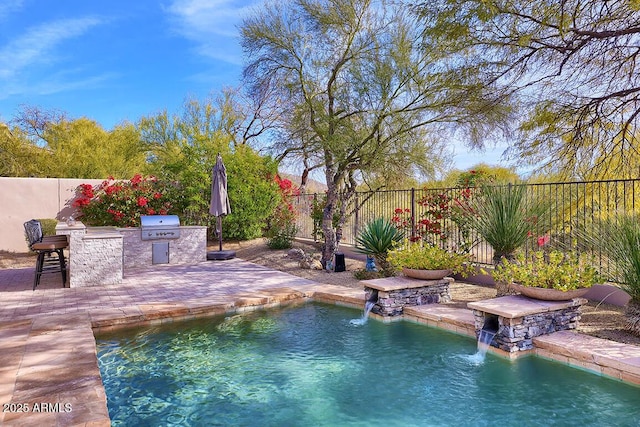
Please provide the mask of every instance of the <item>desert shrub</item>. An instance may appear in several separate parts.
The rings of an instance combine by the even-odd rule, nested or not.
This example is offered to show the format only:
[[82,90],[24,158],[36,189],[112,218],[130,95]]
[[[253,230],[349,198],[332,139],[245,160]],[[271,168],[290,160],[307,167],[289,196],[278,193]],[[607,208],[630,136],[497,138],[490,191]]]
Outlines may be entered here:
[[277,173],[277,165],[272,158],[261,156],[248,147],[241,146],[225,160],[228,180],[228,190],[231,208],[231,214],[223,219],[223,236],[230,239],[245,240],[261,237],[266,226],[268,218],[273,214],[276,207],[280,201],[279,188],[273,178]]
[[274,180],[280,189],[280,202],[276,207],[274,213],[268,220],[265,236],[267,239],[267,245],[272,249],[285,249],[290,248],[298,230],[295,221],[297,215],[294,208],[292,198],[300,193],[298,189],[289,179],[283,179],[276,175]]
[[44,237],[45,236],[51,236],[56,235],[56,231],[55,229],[57,225],[58,221],[55,219],[49,218],[46,218],[42,219],[37,219],[41,224],[42,229]]
[[106,226],[135,227],[140,225],[140,215],[169,214],[178,214],[180,210],[180,188],[178,184],[159,180],[153,176],[147,177],[137,174],[127,181],[121,181],[110,178],[95,187],[89,184],[82,184],[76,189],[78,195],[72,205],[81,211],[81,219],[86,225],[95,226]]

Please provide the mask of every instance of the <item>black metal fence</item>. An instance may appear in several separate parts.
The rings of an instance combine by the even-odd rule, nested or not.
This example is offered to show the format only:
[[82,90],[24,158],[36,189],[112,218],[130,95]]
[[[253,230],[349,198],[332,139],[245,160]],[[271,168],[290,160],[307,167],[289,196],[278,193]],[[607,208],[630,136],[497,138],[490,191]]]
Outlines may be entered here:
[[[492,248],[478,236],[476,232],[468,228],[459,214],[459,208],[464,206],[479,190],[475,188],[442,188],[438,189],[415,189],[367,192],[358,192],[346,208],[347,218],[343,228],[342,243],[355,244],[355,238],[368,221],[384,216],[405,229],[408,236],[420,235],[431,242],[455,250],[470,250],[479,264],[491,264],[493,255]],[[580,231],[595,231],[594,219],[606,218],[619,211],[631,212],[638,210],[636,195],[640,189],[640,179],[579,182],[525,184],[528,199],[545,199],[551,206],[549,217],[532,222],[530,236],[525,246],[527,251],[542,245],[565,250],[577,247],[576,234]],[[296,197],[298,236],[316,240],[322,240],[320,223],[325,194],[304,194]],[[608,270],[606,258],[596,248],[595,255],[603,272]]]

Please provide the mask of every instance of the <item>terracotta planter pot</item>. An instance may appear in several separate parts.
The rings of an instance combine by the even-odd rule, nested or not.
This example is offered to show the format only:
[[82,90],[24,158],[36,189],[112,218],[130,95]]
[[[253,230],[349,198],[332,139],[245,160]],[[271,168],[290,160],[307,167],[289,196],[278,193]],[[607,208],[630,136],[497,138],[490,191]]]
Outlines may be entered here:
[[510,287],[525,296],[539,300],[554,301],[562,301],[582,297],[588,292],[589,288],[583,288],[567,291],[563,291],[555,289],[551,289],[534,287],[528,287],[520,285],[521,284],[511,283]]
[[403,267],[402,272],[405,276],[418,279],[427,280],[438,280],[443,278],[451,274],[453,270],[444,269],[446,270],[428,270],[412,269]]

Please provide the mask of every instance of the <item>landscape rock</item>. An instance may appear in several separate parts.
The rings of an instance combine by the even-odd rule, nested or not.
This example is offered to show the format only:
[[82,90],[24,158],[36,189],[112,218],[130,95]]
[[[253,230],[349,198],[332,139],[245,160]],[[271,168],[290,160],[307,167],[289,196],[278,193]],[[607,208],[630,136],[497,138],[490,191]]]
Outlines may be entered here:
[[293,248],[288,251],[287,256],[292,259],[297,260],[302,260],[305,256],[305,254],[303,250],[299,248]]
[[299,262],[299,267],[305,269],[322,270],[322,265],[319,260],[313,258],[311,255],[305,254]]

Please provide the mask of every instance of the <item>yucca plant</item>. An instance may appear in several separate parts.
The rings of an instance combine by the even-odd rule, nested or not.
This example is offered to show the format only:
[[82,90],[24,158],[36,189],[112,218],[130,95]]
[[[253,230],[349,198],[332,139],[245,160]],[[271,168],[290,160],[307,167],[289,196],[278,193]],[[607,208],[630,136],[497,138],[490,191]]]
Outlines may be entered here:
[[356,238],[356,251],[374,257],[376,263],[384,275],[389,276],[394,274],[394,268],[387,259],[387,253],[404,240],[405,233],[397,228],[388,220],[384,218],[378,218],[366,224],[365,228],[360,232]]
[[[479,235],[494,249],[493,262],[497,266],[503,259],[514,262],[516,250],[523,246],[533,231],[548,228],[542,223],[548,216],[550,204],[542,200],[528,197],[526,185],[506,185],[502,186],[483,186],[477,197],[470,201],[467,208],[463,213],[468,221],[471,228],[476,230]],[[509,294],[508,284],[496,283],[497,292],[498,296]]]
[[589,238],[595,247],[599,247],[609,260],[621,289],[632,297],[625,308],[626,324],[627,329],[636,335],[640,336],[640,216],[636,214],[622,213],[612,218],[599,221],[597,236],[593,235]]
[[513,261],[515,251],[524,245],[534,228],[545,228],[542,223],[549,213],[550,205],[542,200],[538,200],[527,197],[526,186],[522,185],[510,185],[506,186],[489,186],[483,187],[477,198],[473,199],[469,204],[469,208],[465,212],[472,228],[476,230],[492,247],[494,251],[493,263],[498,264],[503,257]]

